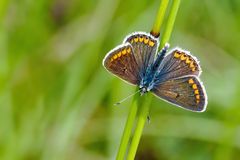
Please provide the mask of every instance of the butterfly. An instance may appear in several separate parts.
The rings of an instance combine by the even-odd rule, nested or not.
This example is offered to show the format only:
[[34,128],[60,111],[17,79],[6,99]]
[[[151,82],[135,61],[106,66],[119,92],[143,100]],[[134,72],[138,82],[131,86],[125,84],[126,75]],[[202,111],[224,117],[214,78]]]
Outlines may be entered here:
[[126,37],[121,45],[117,46],[108,53],[103,60],[103,65],[107,71],[118,77],[126,82],[139,87],[140,94],[143,95],[148,92],[152,92],[155,96],[181,108],[196,112],[201,112],[205,111],[207,104],[207,97],[205,89],[199,78],[201,71],[200,65],[196,57],[192,56],[189,52],[177,47],[168,52],[169,44],[166,44],[158,53],[159,39],[145,32],[134,32]]

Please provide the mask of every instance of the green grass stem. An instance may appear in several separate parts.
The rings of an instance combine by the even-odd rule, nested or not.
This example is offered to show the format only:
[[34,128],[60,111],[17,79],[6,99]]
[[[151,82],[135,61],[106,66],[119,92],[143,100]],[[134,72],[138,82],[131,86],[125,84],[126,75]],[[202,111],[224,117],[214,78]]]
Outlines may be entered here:
[[[134,160],[137,150],[140,140],[145,123],[149,114],[149,109],[151,104],[152,96],[150,95],[144,96],[143,103],[139,112],[138,113],[138,119],[137,121],[135,130],[133,134],[133,138],[131,143],[130,146],[129,151],[127,156],[127,160]],[[163,38],[162,44],[165,44],[169,39],[171,35],[174,23],[177,13],[180,4],[180,0],[174,0],[173,3],[173,4],[170,10],[170,14],[168,20],[167,18],[167,22],[166,27],[168,27],[170,28],[166,28],[165,32],[163,34]],[[161,5],[162,4],[167,5],[167,3],[162,1]],[[168,6],[164,6],[165,10],[167,7]],[[164,16],[164,14],[160,14],[163,16]],[[162,16],[160,22],[163,18]],[[160,9],[162,8],[164,7],[160,7]],[[155,21],[159,21],[158,19]],[[159,30],[157,31],[160,31],[160,27]],[[158,15],[157,18],[159,18]],[[159,23],[161,24],[163,22]],[[154,26],[155,28],[155,25]]]
[[123,160],[125,156],[125,152],[126,153],[129,142],[130,137],[132,132],[132,129],[134,125],[135,119],[137,114],[139,98],[139,94],[136,94],[134,97],[128,116],[125,126],[124,131],[122,136],[120,145],[116,159],[117,160]]
[[171,36],[174,25],[175,20],[177,15],[178,9],[180,5],[181,0],[173,0],[173,3],[170,10],[169,16],[167,20],[165,29],[162,35],[162,37],[160,43],[160,49],[164,47],[164,46],[169,40]]
[[152,98],[151,99],[152,95],[150,94],[146,94],[148,95],[143,95],[145,96],[140,98],[143,98],[143,103],[139,111],[137,123],[136,128],[134,132],[133,138],[131,143],[130,146],[127,158],[127,160],[133,160],[136,154],[136,153],[139,143],[142,133],[145,123],[149,114],[149,110]]
[[156,37],[158,37],[160,33],[160,31],[164,18],[165,14],[169,1],[170,0],[162,0],[160,5],[159,8],[156,19],[155,20],[153,27],[151,31],[151,34]]
[[[152,96],[148,94],[143,97],[141,97],[141,101],[140,102],[139,95],[140,94],[136,94],[134,97],[130,110],[126,123],[122,137],[120,145],[116,159],[121,160],[125,159],[125,155],[127,159],[128,160],[133,160],[135,157],[140,140],[145,123],[148,115],[151,102]],[[166,27],[168,27],[163,34],[163,39],[161,44],[165,44],[169,39],[173,28],[174,23],[178,9],[179,8],[180,0],[174,0],[171,8],[169,17],[167,21]],[[151,31],[151,34],[156,37],[159,37],[160,32],[161,28],[169,1],[170,0],[162,0],[159,9],[155,22]],[[127,152],[129,141],[132,131],[133,131],[133,138],[129,148],[128,154],[126,155]],[[135,124],[135,120],[136,122],[136,127],[134,131],[133,130]],[[138,108],[140,108],[139,112]]]

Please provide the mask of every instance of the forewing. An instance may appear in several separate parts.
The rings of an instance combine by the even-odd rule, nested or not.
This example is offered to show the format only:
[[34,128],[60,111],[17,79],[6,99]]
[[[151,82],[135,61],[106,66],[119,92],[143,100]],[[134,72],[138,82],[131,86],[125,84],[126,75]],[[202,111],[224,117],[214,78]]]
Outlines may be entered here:
[[141,74],[142,78],[148,67],[152,64],[153,64],[158,46],[159,44],[158,39],[153,37],[153,36],[144,32],[136,32],[126,37],[123,43],[129,43],[132,45],[133,49],[133,53],[137,63],[138,67],[141,72],[142,76]]
[[187,51],[177,48],[175,48],[168,54],[164,58],[157,72],[158,72],[156,79],[157,79],[156,82],[166,81],[167,80],[180,77],[191,75],[199,76],[201,72],[201,69],[198,60]]
[[188,76],[186,77],[180,77],[182,78],[168,80],[159,84],[153,88],[152,92],[158,97],[171,103],[175,105],[183,108],[189,110],[197,112],[202,112],[206,109],[207,101],[207,95],[205,94],[205,90],[203,85],[198,78],[199,77],[193,76]]
[[139,83],[139,74],[138,67],[133,54],[133,50],[132,46],[128,43],[125,43],[125,44],[119,46],[110,51],[105,57],[103,61],[103,66],[110,72],[120,78],[134,85],[140,84]]

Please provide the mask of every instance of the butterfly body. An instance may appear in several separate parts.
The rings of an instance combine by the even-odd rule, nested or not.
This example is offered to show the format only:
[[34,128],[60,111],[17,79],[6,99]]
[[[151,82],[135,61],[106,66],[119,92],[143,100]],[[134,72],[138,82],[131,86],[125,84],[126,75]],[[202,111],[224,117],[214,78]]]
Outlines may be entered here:
[[159,52],[157,52],[159,44],[158,39],[147,33],[143,32],[136,32],[126,37],[122,44],[110,51],[105,57],[103,61],[103,66],[111,73],[127,82],[140,88],[140,94],[142,95],[148,92],[152,92],[155,96],[175,105],[185,109],[198,112],[203,112],[206,108],[207,102],[207,98],[204,87],[200,81],[199,78],[201,71],[200,65],[196,58],[186,51],[179,48],[175,48],[167,53],[169,45],[167,45]]
[[166,53],[169,46],[167,43],[164,48],[159,52],[154,62],[148,66],[146,71],[142,78],[141,76],[141,81],[139,85],[140,89],[140,91],[141,95],[142,95],[147,92],[152,90],[158,83],[156,82],[158,81],[157,77],[159,77],[159,73],[160,73],[159,67]]

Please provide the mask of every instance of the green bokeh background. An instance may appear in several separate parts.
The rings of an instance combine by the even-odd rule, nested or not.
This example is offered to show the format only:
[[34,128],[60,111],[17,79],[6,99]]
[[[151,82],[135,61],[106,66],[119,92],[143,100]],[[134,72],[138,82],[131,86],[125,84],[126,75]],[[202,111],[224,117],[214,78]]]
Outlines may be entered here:
[[[86,1],[80,0],[0,0],[0,159],[7,160],[35,160],[39,159],[48,160],[106,160],[115,158],[123,129],[131,102],[130,100],[117,107],[112,105],[121,99],[134,92],[135,88],[114,77],[105,71],[101,64],[104,56],[108,51],[120,43],[127,34],[136,31],[150,31],[160,3],[160,0],[90,0]],[[200,59],[203,72],[201,78],[206,86],[209,102],[206,112],[202,113],[193,113],[173,106],[153,97],[150,114],[151,118],[151,123],[145,126],[136,159],[147,160],[156,160],[160,159],[173,160],[221,160],[240,159],[240,26],[240,0],[182,0],[170,42],[171,47],[179,46],[190,51]]]

